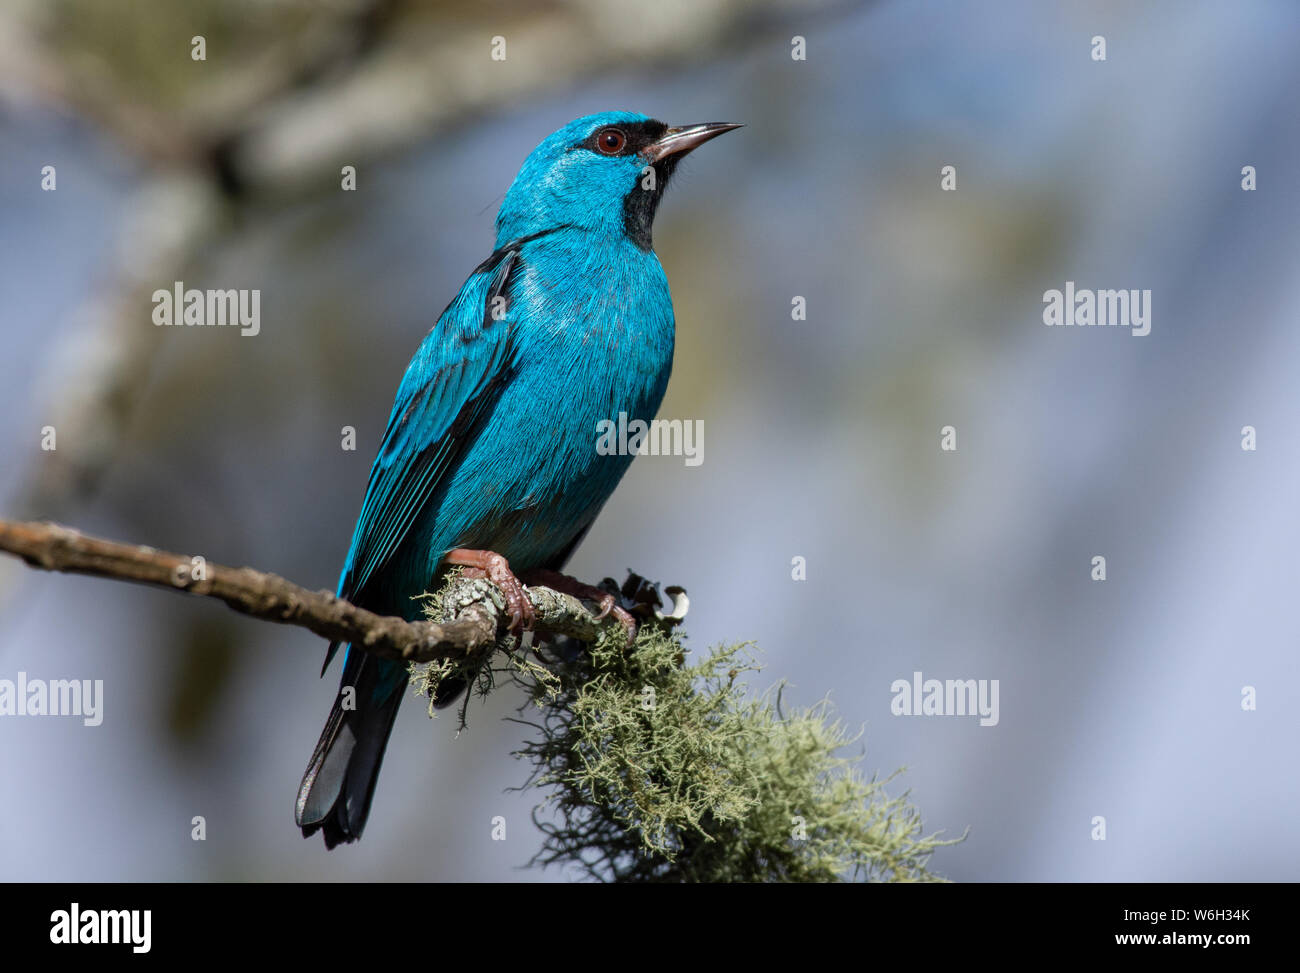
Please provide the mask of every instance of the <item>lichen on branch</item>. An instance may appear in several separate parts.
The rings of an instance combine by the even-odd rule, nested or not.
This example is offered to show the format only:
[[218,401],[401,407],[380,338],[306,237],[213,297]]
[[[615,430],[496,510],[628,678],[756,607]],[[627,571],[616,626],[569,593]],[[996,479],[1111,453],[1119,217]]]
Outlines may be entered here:
[[[856,741],[824,704],[784,713],[780,686],[754,698],[740,678],[759,669],[749,644],[717,647],[690,661],[679,631],[650,621],[630,648],[617,639],[603,639],[579,650],[567,643],[557,652],[542,644],[533,656],[516,643],[508,648],[505,660],[476,670],[483,687],[506,672],[529,693],[520,715],[532,734],[516,755],[532,765],[526,785],[545,792],[533,815],[545,841],[533,864],[567,866],[596,880],[640,882],[824,882],[844,880],[935,881],[927,863],[933,851],[954,841],[923,833],[921,817],[905,793],[890,798],[885,789],[892,779],[865,778],[844,751]],[[448,674],[465,677],[464,669],[416,667],[416,690],[428,693]]]

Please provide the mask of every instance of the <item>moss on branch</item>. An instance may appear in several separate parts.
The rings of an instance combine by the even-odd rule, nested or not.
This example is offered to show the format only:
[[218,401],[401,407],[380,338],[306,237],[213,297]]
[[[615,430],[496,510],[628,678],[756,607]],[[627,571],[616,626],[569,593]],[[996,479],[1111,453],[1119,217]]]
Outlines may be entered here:
[[[586,648],[567,642],[536,657],[512,642],[503,665],[477,661],[481,689],[504,672],[525,688],[530,700],[520,710],[532,735],[516,754],[532,765],[527,785],[545,793],[533,816],[545,839],[533,864],[567,866],[597,880],[643,882],[827,882],[845,880],[934,881],[927,863],[935,849],[955,842],[924,833],[919,811],[909,803],[907,791],[890,798],[885,787],[895,778],[863,777],[845,751],[857,742],[823,703],[808,709],[783,711],[780,686],[754,697],[741,679],[759,668],[749,644],[716,647],[692,661],[677,630],[650,621],[630,649],[618,638],[602,638]],[[414,666],[417,691],[428,693],[446,675],[466,676],[464,668]]]

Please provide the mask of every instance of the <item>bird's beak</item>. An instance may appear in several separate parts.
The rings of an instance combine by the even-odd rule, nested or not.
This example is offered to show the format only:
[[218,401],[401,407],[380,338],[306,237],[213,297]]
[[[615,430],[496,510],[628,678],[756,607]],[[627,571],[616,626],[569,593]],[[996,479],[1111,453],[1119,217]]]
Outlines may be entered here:
[[720,135],[743,126],[737,123],[704,123],[690,126],[670,128],[660,138],[643,148],[641,154],[651,163],[655,163],[669,156],[686,154],[706,142]]

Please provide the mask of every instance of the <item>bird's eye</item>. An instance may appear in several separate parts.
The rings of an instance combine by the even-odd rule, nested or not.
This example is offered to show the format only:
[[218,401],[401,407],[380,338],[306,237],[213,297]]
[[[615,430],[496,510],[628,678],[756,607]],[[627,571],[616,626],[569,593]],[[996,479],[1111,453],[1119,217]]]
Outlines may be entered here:
[[596,137],[596,145],[602,153],[609,155],[616,155],[626,146],[626,137],[623,132],[615,128],[608,128],[599,132]]

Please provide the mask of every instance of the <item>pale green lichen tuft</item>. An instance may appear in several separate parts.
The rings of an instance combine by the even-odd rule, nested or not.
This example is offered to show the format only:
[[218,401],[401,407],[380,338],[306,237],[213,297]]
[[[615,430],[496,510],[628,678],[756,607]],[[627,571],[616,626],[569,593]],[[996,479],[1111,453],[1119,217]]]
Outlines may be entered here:
[[[859,740],[831,715],[829,703],[784,713],[780,685],[755,698],[746,693],[741,677],[760,668],[749,643],[713,648],[691,665],[677,632],[648,621],[630,649],[617,638],[584,647],[571,642],[541,658],[512,640],[491,665],[483,657],[411,667],[416,691],[429,695],[446,678],[468,679],[476,692],[487,693],[498,675],[508,675],[530,694],[522,721],[536,732],[517,754],[533,765],[526,785],[547,792],[532,816],[545,837],[533,864],[568,866],[598,881],[723,882],[937,881],[927,866],[934,850],[960,840],[924,834],[919,811],[909,803],[907,791],[890,798],[885,789],[895,776],[866,778],[855,768],[860,759],[842,754]],[[439,597],[430,598],[430,617],[438,618]]]
[[828,704],[782,714],[779,687],[756,699],[747,698],[738,677],[757,668],[749,645],[717,647],[691,666],[676,635],[646,628],[631,649],[599,648],[548,668],[545,680],[522,677],[542,715],[535,738],[518,753],[534,764],[529,784],[550,792],[533,815],[546,838],[534,863],[570,865],[600,880],[713,882],[878,880],[934,881],[927,862],[935,849],[954,842],[923,834],[920,815],[904,793],[891,799],[884,790],[890,779],[864,778],[841,752],[856,741],[829,713]]

